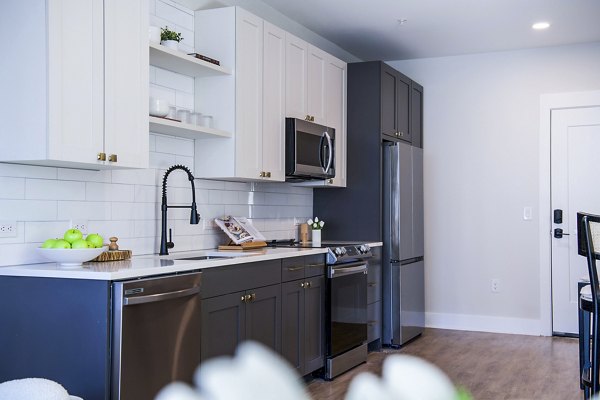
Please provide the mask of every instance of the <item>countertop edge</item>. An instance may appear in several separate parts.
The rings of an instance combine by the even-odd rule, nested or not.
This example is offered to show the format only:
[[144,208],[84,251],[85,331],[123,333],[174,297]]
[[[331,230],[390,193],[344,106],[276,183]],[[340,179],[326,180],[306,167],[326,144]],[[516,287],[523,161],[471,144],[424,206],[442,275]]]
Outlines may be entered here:
[[[260,254],[253,254],[249,251],[247,255],[221,259],[205,260],[175,260],[174,257],[188,257],[198,255],[213,254],[217,252],[211,250],[178,253],[163,257],[155,255],[147,255],[135,256],[129,262],[131,266],[139,263],[140,267],[127,267],[114,271],[99,271],[90,270],[90,263],[86,263],[83,267],[73,268],[62,268],[56,263],[31,264],[0,267],[0,276],[52,278],[115,281],[141,278],[232,265],[320,254],[326,254],[328,250],[324,248],[305,249],[288,249],[283,248],[279,249],[266,249],[260,250]],[[161,260],[173,261],[173,265],[159,266]],[[108,263],[93,263],[98,268]],[[122,261],[117,263],[127,263],[127,261]],[[218,252],[226,255],[226,252]]]

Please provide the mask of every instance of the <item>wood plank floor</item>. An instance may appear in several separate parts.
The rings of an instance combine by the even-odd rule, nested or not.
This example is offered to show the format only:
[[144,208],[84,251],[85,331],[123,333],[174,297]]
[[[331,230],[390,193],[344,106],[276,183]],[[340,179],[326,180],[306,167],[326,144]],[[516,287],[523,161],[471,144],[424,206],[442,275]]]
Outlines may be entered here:
[[374,352],[369,354],[368,362],[350,371],[331,382],[315,379],[309,382],[308,390],[313,399],[320,400],[343,399],[351,378],[366,370],[380,375],[382,363],[386,356],[397,353],[415,355],[423,358],[437,365],[451,378],[454,383],[467,389],[476,400],[583,400],[583,392],[579,390],[578,377],[578,344],[577,339],[553,337],[542,337],[431,329],[427,329],[421,337],[399,350],[385,349],[381,352]]

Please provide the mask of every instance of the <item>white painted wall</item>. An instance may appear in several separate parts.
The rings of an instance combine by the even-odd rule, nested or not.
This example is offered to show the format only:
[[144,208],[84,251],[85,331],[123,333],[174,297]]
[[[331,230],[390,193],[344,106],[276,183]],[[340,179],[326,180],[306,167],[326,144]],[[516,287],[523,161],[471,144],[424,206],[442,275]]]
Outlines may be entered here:
[[[541,326],[540,273],[540,266],[538,218],[550,218],[538,215],[540,94],[600,89],[600,43],[450,57],[395,61],[389,63],[425,87],[424,119],[424,160],[426,299],[427,325],[436,327],[503,332],[541,334],[547,327]],[[533,206],[533,221],[523,221],[523,206]],[[500,293],[491,293],[491,281],[494,277],[500,280]]]

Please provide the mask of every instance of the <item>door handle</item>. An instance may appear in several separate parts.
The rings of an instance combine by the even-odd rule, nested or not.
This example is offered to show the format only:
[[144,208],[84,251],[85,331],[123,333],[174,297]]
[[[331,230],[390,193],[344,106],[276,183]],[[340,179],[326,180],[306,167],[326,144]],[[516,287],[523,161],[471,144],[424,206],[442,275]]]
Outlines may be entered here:
[[566,236],[571,235],[563,232],[563,229],[559,228],[555,228],[554,231],[554,238],[558,238],[559,239],[566,235]]
[[123,297],[123,306],[148,303],[161,301],[194,295],[200,293],[200,288],[197,286],[190,288],[171,292],[149,295],[145,296],[131,297]]
[[330,136],[327,131],[323,133],[326,137],[328,144],[328,159],[327,164],[325,168],[325,173],[329,173],[328,172],[331,166],[333,159],[333,154],[332,141]]

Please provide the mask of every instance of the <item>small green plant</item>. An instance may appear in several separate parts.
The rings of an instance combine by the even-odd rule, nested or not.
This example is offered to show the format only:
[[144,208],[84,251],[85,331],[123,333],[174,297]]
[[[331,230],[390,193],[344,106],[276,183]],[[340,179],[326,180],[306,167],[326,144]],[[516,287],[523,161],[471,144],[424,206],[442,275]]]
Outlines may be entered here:
[[161,41],[172,40],[179,42],[181,42],[181,40],[183,40],[182,34],[171,30],[166,26],[163,28],[161,28]]

